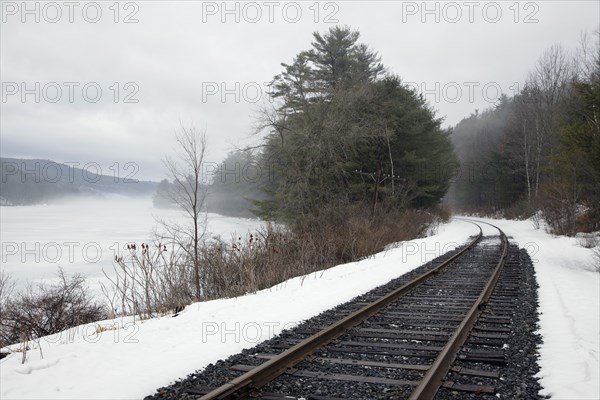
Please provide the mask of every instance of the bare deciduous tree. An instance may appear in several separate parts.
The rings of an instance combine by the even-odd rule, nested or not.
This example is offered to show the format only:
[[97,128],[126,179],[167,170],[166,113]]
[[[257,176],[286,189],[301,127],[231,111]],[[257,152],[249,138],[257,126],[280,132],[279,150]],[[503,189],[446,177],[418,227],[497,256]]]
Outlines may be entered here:
[[170,198],[184,213],[189,222],[188,224],[180,224],[164,221],[160,222],[167,231],[168,235],[189,258],[192,265],[196,299],[200,300],[202,296],[201,273],[201,260],[200,247],[205,231],[206,222],[203,213],[206,194],[203,181],[202,168],[206,146],[206,134],[193,127],[187,128],[181,124],[180,131],[176,134],[177,148],[177,159],[167,158],[163,161],[172,183],[168,194]]
[[581,35],[579,46],[575,55],[575,71],[579,80],[591,82],[600,78],[600,29],[590,33],[584,31]]
[[553,45],[545,51],[536,63],[535,68],[530,74],[527,84],[535,96],[535,100],[532,104],[535,115],[534,124],[534,160],[535,165],[534,188],[534,197],[538,196],[540,184],[540,175],[549,157],[551,157],[558,138],[558,111],[559,103],[564,97],[569,83],[573,77],[573,65],[568,53],[559,45]]

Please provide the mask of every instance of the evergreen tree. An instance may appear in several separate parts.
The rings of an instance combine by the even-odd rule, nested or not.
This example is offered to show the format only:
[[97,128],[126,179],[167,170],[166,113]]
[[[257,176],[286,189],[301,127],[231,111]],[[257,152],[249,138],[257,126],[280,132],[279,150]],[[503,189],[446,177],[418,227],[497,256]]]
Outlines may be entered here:
[[262,155],[262,163],[277,166],[275,177],[265,184],[265,189],[273,198],[258,203],[261,216],[285,221],[294,224],[307,215],[314,215],[325,209],[355,205],[368,206],[374,214],[380,206],[400,208],[430,206],[438,203],[447,190],[450,176],[447,169],[456,162],[447,132],[440,129],[441,122],[421,97],[403,85],[398,77],[391,75],[383,76],[384,69],[377,54],[365,45],[358,43],[359,33],[346,27],[333,27],[324,35],[315,32],[311,50],[299,53],[292,64],[282,64],[284,71],[275,77],[273,98],[278,101],[275,115],[264,124],[270,129]]

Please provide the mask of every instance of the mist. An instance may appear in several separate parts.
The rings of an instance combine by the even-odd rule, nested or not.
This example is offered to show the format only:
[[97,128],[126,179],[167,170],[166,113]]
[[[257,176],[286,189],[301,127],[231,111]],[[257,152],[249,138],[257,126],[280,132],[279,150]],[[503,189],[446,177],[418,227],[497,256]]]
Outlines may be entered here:
[[[160,232],[160,225],[156,221],[161,220],[185,223],[185,218],[179,209],[161,209],[153,207],[152,196],[129,196],[106,194],[101,198],[83,198],[67,197],[56,203],[21,207],[2,207],[0,215],[0,233],[2,237],[2,254],[1,267],[15,278],[19,287],[24,288],[27,283],[53,278],[59,266],[69,273],[80,273],[89,278],[90,287],[97,288],[97,281],[103,278],[102,269],[111,274],[114,257],[124,251],[128,243],[154,243],[155,232]],[[258,219],[235,218],[209,213],[206,216],[206,227],[205,238],[209,240],[214,236],[220,236],[226,240],[235,235],[245,235],[261,226]]]

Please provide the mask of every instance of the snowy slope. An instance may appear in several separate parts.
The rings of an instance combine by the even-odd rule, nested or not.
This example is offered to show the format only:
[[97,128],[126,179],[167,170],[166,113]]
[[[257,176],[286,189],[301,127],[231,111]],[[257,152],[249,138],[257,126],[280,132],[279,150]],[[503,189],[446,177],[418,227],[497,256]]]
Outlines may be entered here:
[[527,249],[534,263],[539,290],[540,333],[544,339],[540,351],[540,383],[544,388],[541,395],[549,395],[554,399],[600,399],[600,274],[593,271],[591,250],[578,246],[576,238],[554,237],[541,230],[533,230],[531,221],[515,221],[480,219],[497,225],[507,233],[519,246]]
[[[14,354],[0,361],[0,398],[5,399],[19,398],[38,399],[118,399],[140,398],[152,393],[157,388],[219,359],[256,344],[301,321],[376,287],[464,243],[470,235],[478,233],[478,228],[464,221],[456,220],[440,227],[438,235],[405,243],[364,261],[342,265],[302,278],[296,278],[272,288],[243,297],[193,304],[176,318],[166,317],[132,325],[129,320],[107,321],[87,326],[40,340],[43,360],[37,344],[31,344],[27,362],[21,366],[21,354]],[[541,332],[544,337],[544,344],[541,349],[541,376],[545,394],[558,398],[599,398],[598,355],[599,275],[586,269],[591,261],[590,251],[577,246],[574,239],[552,237],[541,231],[534,231],[530,222],[492,221],[499,225],[521,245],[530,248],[533,258],[537,260],[536,271],[540,285],[541,311]],[[120,329],[95,333],[97,326],[116,325],[125,325]],[[495,234],[494,229],[486,228],[483,233]]]

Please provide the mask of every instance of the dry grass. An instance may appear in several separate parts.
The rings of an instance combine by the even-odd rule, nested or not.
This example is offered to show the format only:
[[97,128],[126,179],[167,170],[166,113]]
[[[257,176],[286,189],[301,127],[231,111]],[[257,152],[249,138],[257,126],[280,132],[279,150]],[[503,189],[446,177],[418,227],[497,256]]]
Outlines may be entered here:
[[444,213],[437,215],[420,211],[385,213],[373,217],[365,210],[355,209],[339,210],[329,214],[329,220],[315,217],[293,231],[270,225],[255,234],[237,238],[228,244],[222,242],[212,243],[204,248],[203,259],[207,274],[207,287],[206,294],[208,298],[215,298],[236,296],[270,287],[291,278],[304,275],[339,264],[363,259],[383,250],[387,244],[423,236],[431,229],[435,230],[440,221],[448,215]]
[[[372,217],[369,210],[355,207],[322,210],[321,215],[305,218],[303,224],[291,230],[278,225],[268,224],[257,232],[233,238],[229,241],[219,239],[204,242],[201,248],[201,284],[202,300],[239,296],[274,286],[288,279],[304,275],[340,264],[365,258],[383,250],[390,243],[412,239],[435,231],[440,221],[449,219],[449,212],[441,210],[437,213],[419,211],[397,212],[382,212]],[[116,278],[112,278],[112,288],[105,287],[103,291],[111,304],[111,309],[118,309],[121,313],[146,317],[163,314],[168,310],[173,311],[178,307],[197,301],[193,294],[190,261],[173,247],[166,253],[161,251],[161,245],[145,247],[140,255],[140,245],[124,257],[119,257],[115,265]]]

